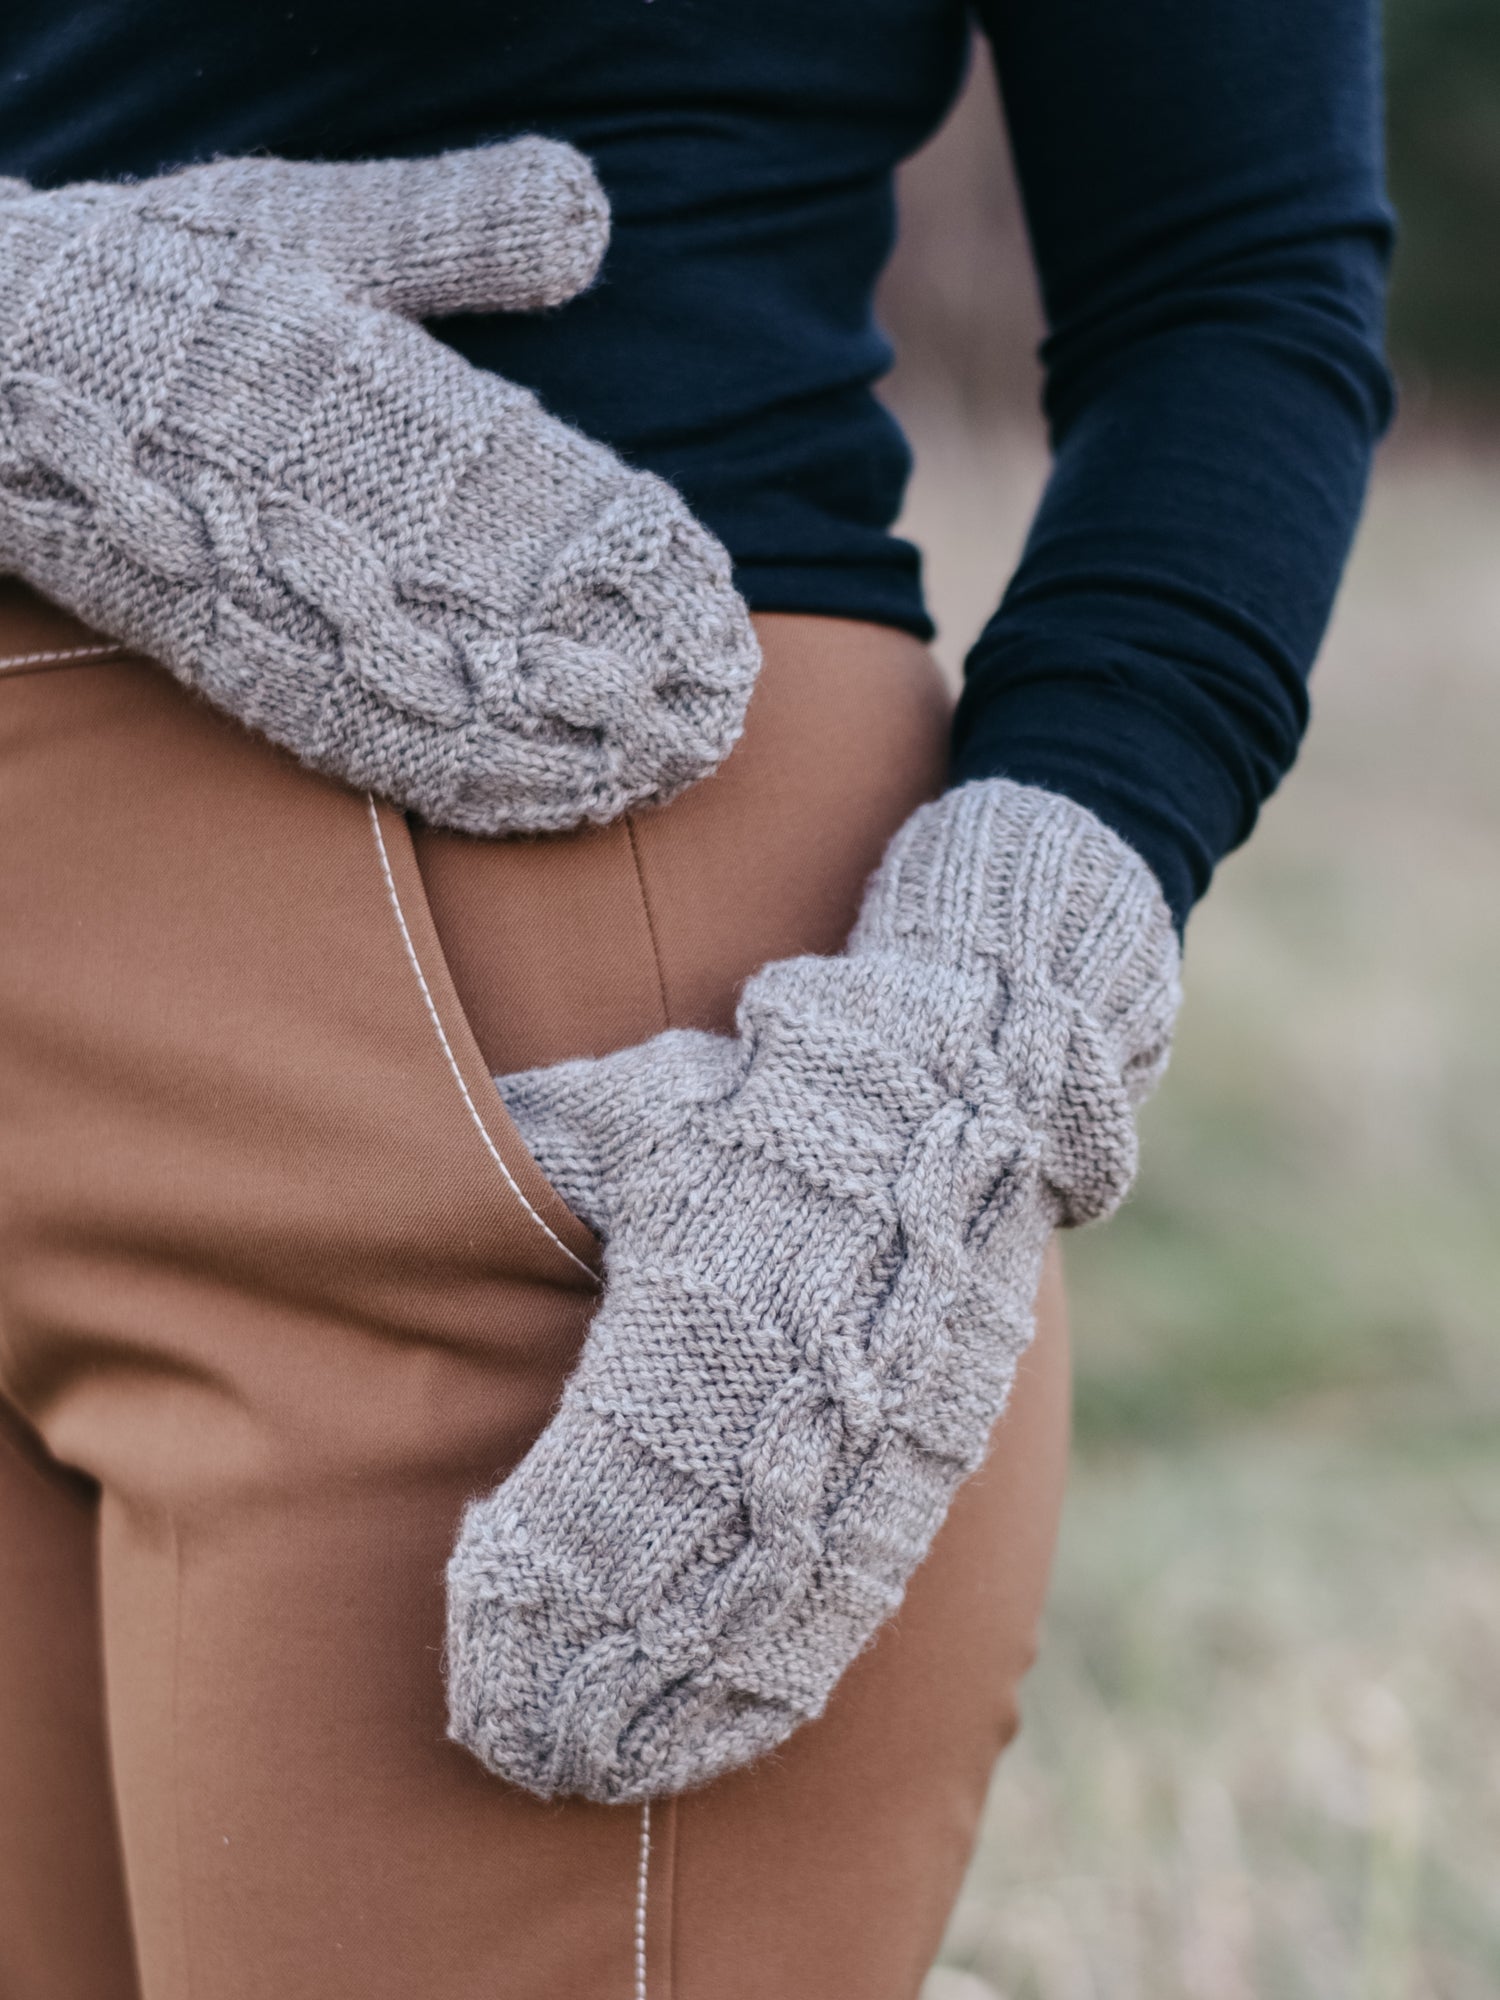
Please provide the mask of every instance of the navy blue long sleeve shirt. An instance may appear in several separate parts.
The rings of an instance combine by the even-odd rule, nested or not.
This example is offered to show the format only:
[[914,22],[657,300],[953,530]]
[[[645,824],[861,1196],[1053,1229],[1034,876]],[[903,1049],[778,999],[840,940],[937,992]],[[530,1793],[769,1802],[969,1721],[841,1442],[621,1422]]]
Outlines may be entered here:
[[[1004,773],[1076,796],[1138,846],[1181,920],[1292,759],[1306,719],[1306,677],[1320,641],[1391,397],[1381,351],[1381,302],[1392,225],[1383,196],[1374,0],[982,0],[973,11],[993,45],[1050,328],[1043,355],[1055,466],[1018,571],[970,657],[954,738],[955,778]],[[473,359],[531,385],[556,412],[672,480],[727,544],[752,607],[859,617],[929,633],[916,552],[891,533],[910,463],[901,434],[872,391],[890,359],[871,301],[894,235],[893,169],[940,124],[960,84],[972,23],[965,0],[427,0],[422,5],[192,0],[11,0],[0,26],[0,171],[49,186],[261,148],[298,158],[420,154],[538,129],[571,139],[593,157],[614,207],[614,238],[599,287],[544,320],[475,317],[434,327]]]

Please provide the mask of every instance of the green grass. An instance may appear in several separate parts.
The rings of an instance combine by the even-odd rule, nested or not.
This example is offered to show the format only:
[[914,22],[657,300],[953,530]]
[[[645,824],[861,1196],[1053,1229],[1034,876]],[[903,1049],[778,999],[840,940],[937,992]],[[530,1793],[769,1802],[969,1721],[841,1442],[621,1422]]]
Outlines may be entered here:
[[946,1960],[984,1975],[1007,2000],[1239,2000],[1400,2000],[1420,1994],[1479,2000],[1500,1990],[1500,1601],[1495,1587],[1500,1471],[1488,1449],[1405,1452],[1288,1426],[1155,1451],[1082,1456],[1042,1662],[1032,1682],[1025,1733],[995,1785],[985,1838],[951,1931]]
[[[1043,1655],[1030,1686],[1026,1731],[998,1775],[983,1841],[945,1951],[944,2000],[988,1990],[1016,2000],[1484,2000],[1500,1992],[1500,835],[1500,465],[1404,449],[1385,466],[1315,689],[1319,718],[1302,764],[1189,928],[1186,1009],[1171,1075],[1144,1119],[1142,1178],[1122,1215],[1068,1245],[1078,1370],[1078,1453]],[[920,473],[908,523],[927,548],[951,661],[981,619],[1041,468],[1034,439],[965,440],[917,421]]]

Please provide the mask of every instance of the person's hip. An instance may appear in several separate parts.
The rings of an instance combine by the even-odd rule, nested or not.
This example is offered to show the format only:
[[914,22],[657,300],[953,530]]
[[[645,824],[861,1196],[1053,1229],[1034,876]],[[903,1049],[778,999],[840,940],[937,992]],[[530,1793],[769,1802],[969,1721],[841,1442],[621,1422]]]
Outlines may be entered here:
[[826,1714],[765,1765],[658,1808],[646,1864],[634,1813],[542,1805],[489,1779],[442,1735],[441,1568],[463,1501],[517,1462],[553,1410],[597,1297],[598,1246],[540,1174],[503,1110],[491,1074],[626,1045],[671,1024],[728,1030],[738,987],[766,959],[838,949],[888,837],[944,772],[949,698],[925,649],[900,633],[802,617],[760,620],[766,662],[743,741],[720,773],[666,806],[570,835],[490,843],[444,834],[308,773],[139,662],[6,585],[0,615],[0,1389],[58,1459],[100,1483],[104,1512],[104,1617],[116,1790],[141,1958],[151,1999],[188,1993],[184,1936],[224,1972],[213,1995],[429,1991],[439,1961],[462,1993],[498,1965],[512,1990],[563,1996],[601,1990],[734,2000],[797,1992],[909,2000],[935,1947],[1031,1644],[1057,1518],[1067,1431],[1066,1345],[1054,1275],[993,1459],[961,1496],[897,1619],[843,1681]]

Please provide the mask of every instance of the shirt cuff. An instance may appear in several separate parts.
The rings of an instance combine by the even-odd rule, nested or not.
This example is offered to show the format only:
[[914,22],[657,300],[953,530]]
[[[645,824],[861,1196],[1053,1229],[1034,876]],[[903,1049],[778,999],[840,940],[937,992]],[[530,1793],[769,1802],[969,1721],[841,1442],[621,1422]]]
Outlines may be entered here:
[[987,696],[975,713],[960,705],[950,774],[954,783],[998,775],[1065,795],[1085,807],[1135,848],[1155,873],[1179,934],[1210,880],[1216,860],[1246,837],[1244,793],[1214,753],[1163,710],[1104,682],[1068,680],[1030,681]]

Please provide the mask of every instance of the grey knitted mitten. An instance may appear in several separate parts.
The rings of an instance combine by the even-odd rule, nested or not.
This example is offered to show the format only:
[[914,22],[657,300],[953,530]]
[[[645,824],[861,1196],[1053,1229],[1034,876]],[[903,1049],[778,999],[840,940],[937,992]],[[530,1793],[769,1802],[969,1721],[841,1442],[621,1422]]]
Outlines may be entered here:
[[565,301],[593,278],[607,241],[607,205],[587,161],[560,143],[531,138],[428,160],[322,165],[235,159],[132,185],[84,184],[42,194],[0,180],[0,563],[107,634],[151,654],[205,695],[315,767],[468,832],[538,831],[611,818],[643,798],[666,798],[714,767],[737,739],[759,656],[725,553],[670,488],[546,414],[530,393],[472,366],[401,314],[543,307]]
[[844,957],[779,962],[746,985],[735,1039],[674,1030],[624,1053],[498,1079],[504,1100],[559,1191],[606,1240],[607,1289],[556,1417],[505,1484],[468,1508],[448,1573],[450,1733],[495,1771],[534,1792],[630,1801],[692,1786],[770,1749],[810,1716],[901,1597],[963,1478],[979,1463],[1029,1337],[1041,1259],[1050,1231],[1112,1210],[1135,1170],[1134,1110],[1164,1068],[1177,999],[1177,946],[1166,907],[1145,863],[1076,803],[998,779],[966,785],[918,812],[891,844]]

